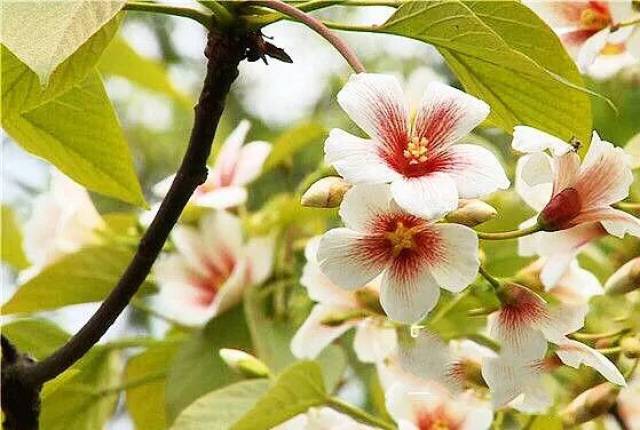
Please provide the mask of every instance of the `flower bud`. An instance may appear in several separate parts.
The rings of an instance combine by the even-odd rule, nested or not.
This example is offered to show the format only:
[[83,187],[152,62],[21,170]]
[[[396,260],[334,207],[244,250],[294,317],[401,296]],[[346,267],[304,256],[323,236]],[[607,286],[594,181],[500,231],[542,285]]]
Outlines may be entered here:
[[223,348],[219,350],[219,354],[223,361],[231,368],[248,378],[264,378],[270,376],[270,370],[264,363],[255,357],[241,350]]
[[640,288],[640,257],[636,257],[625,264],[616,271],[606,282],[605,287],[608,295],[620,295],[628,293],[639,288]]
[[576,397],[561,413],[561,417],[564,425],[568,427],[575,426],[587,422],[604,414],[615,404],[620,388],[613,384],[606,382],[587,390]]
[[351,184],[350,184],[341,178],[336,176],[329,176],[321,179],[312,184],[303,195],[301,199],[301,203],[303,206],[320,208],[331,208],[338,207],[342,201],[345,193],[351,188]]
[[458,208],[445,217],[448,222],[461,224],[471,227],[484,223],[497,215],[497,210],[484,201],[476,199],[460,199]]
[[627,357],[631,359],[636,359],[640,358],[640,336],[636,335],[637,336],[628,336],[623,338],[620,342],[620,347],[623,354]]

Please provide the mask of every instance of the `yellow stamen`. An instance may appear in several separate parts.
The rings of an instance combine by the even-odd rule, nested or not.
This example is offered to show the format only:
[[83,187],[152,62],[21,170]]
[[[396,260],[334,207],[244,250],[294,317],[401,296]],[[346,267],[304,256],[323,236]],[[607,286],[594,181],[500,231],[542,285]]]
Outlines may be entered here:
[[407,147],[403,152],[404,157],[410,160],[408,164],[416,164],[427,161],[428,145],[428,139],[424,137],[413,136],[409,142],[408,141]]
[[580,20],[581,26],[586,29],[590,29],[599,30],[604,28],[610,25],[611,21],[609,16],[605,14],[591,8],[587,8],[581,13]]
[[626,47],[624,43],[607,43],[602,49],[600,52],[601,55],[617,55],[622,53],[626,51]]
[[392,252],[395,257],[400,254],[402,250],[407,249],[412,249],[415,245],[413,237],[415,234],[414,228],[408,228],[401,222],[397,222],[396,229],[392,232],[388,232],[385,237],[391,242],[392,246]]

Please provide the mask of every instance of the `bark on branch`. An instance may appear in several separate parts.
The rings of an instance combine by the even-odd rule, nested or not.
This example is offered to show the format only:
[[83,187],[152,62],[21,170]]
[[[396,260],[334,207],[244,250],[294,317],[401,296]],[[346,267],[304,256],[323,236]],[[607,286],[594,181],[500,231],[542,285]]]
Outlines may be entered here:
[[88,321],[70,340],[51,355],[40,362],[35,362],[20,352],[3,336],[2,381],[2,408],[5,414],[5,428],[13,430],[33,430],[38,428],[39,392],[42,385],[68,369],[94,346],[126,307],[149,273],[165,242],[196,187],[205,181],[207,174],[206,166],[215,132],[224,108],[225,99],[232,83],[238,75],[238,64],[246,55],[248,39],[245,34],[222,34],[210,32],[205,53],[208,60],[205,79],[195,112],[195,118],[187,150],[171,187],[150,226],[140,241],[136,254],[117,284],[96,312]]

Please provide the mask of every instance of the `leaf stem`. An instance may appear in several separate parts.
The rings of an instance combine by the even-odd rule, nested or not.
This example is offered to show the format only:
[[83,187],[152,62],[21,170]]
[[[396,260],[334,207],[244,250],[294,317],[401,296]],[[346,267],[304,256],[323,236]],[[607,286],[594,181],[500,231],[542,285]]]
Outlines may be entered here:
[[616,30],[617,29],[624,27],[631,26],[638,24],[640,24],[640,18],[636,18],[626,21],[624,21],[613,26]]
[[613,337],[618,336],[625,333],[630,330],[627,328],[623,328],[625,329],[621,329],[613,331],[601,333],[578,333],[580,332],[573,333],[569,336],[578,340],[595,340]]
[[640,212],[640,203],[622,202],[620,202],[614,205],[617,208],[627,212]]
[[489,283],[494,289],[497,289],[501,287],[501,282],[496,278],[486,271],[483,266],[479,266],[479,272]]
[[328,397],[326,401],[327,405],[335,410],[346,414],[360,422],[387,430],[395,430],[395,426],[393,424],[381,419],[366,412],[361,409],[347,403],[336,397]]
[[287,4],[280,0],[251,0],[245,3],[266,7],[270,9],[275,10],[304,24],[328,41],[344,58],[356,73],[363,73],[367,71],[364,66],[350,46],[341,38],[334,33],[318,19],[292,6]]
[[124,5],[123,10],[145,12],[149,12],[159,14],[164,14],[189,18],[196,21],[204,26],[205,28],[210,29],[213,22],[213,15],[202,12],[195,9],[184,7],[174,6],[150,2],[130,1]]
[[479,239],[484,240],[504,240],[517,238],[525,236],[541,231],[541,226],[536,223],[535,225],[525,228],[518,230],[503,232],[482,232],[476,231]]

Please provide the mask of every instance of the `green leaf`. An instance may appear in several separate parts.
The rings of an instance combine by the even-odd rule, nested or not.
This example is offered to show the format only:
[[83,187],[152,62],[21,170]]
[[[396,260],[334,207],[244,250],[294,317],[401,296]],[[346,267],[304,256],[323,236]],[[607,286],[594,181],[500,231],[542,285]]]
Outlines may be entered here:
[[272,388],[256,403],[254,407],[237,422],[231,429],[235,430],[267,430],[305,411],[311,407],[321,405],[326,402],[327,396],[320,367],[315,362],[303,361],[291,366],[280,375]]
[[305,147],[316,142],[320,145],[322,140],[326,134],[326,130],[321,126],[315,123],[304,123],[286,131],[282,134],[274,141],[272,150],[263,167],[263,173],[283,164],[292,163],[292,156]]
[[562,430],[563,428],[562,420],[558,416],[552,415],[541,415],[537,416],[529,427],[530,430]]
[[67,383],[70,379],[74,377],[79,373],[79,369],[70,368],[59,375],[55,378],[51,380],[46,382],[43,386],[41,393],[41,399],[45,399]]
[[162,64],[149,58],[144,57],[137,53],[125,40],[120,37],[116,37],[105,50],[99,62],[98,67],[99,71],[106,75],[113,75],[122,77],[146,89],[164,94],[179,102],[184,107],[190,109],[194,103],[183,93],[175,88],[170,79],[166,69]]
[[566,140],[574,136],[588,146],[591,132],[591,102],[576,66],[553,31],[527,7],[515,1],[485,1],[468,2],[448,1],[413,2],[404,4],[378,30],[416,39],[435,45],[467,91],[489,103],[492,109],[489,120],[511,134],[514,125],[523,124],[538,128]]
[[58,326],[51,322],[43,319],[19,319],[2,326],[2,334],[6,336],[19,350],[27,352],[35,358],[40,360],[48,356],[56,350],[68,340],[70,336]]
[[[73,179],[91,190],[137,205],[145,205],[144,198],[133,168],[133,160],[115,113],[106,93],[99,75],[94,71],[88,75],[86,79],[63,94],[42,104],[26,112],[21,111],[21,106],[4,106],[2,120],[2,125],[7,133],[26,150],[49,161]],[[30,73],[23,64],[23,73]]]
[[640,133],[638,133],[628,142],[624,148],[627,153],[631,156],[631,165],[632,169],[636,169],[640,168]]
[[41,83],[46,84],[51,74],[62,62],[76,51],[93,35],[97,32],[119,12],[126,2],[125,0],[96,1],[88,0],[67,0],[53,4],[48,2],[2,2],[0,8],[2,24],[1,42],[6,46],[32,70],[37,74]]
[[11,208],[4,205],[0,205],[0,237],[1,241],[0,246],[0,259],[18,270],[22,270],[30,265],[24,253],[22,246],[22,235],[20,227]]
[[219,356],[218,351],[222,348],[228,348],[239,349],[247,351],[251,351],[251,341],[245,321],[242,307],[238,306],[211,320],[203,329],[196,332],[185,342],[176,356],[167,376],[167,410],[169,422],[173,421],[184,408],[203,395],[227,384],[238,381],[241,377],[227,366]]
[[170,430],[227,430],[252,407],[256,402],[267,390],[269,386],[269,381],[262,379],[254,379],[239,382],[209,393],[198,399],[183,411],[172,426]]
[[[6,314],[34,312],[57,308],[73,304],[102,301],[114,287],[134,255],[132,250],[107,245],[86,247],[74,253],[66,255],[56,262],[46,267],[42,271],[22,285],[2,308],[2,312]],[[151,284],[144,284],[142,292],[147,294],[151,288]]]
[[[167,424],[165,407],[166,403],[166,376],[157,380],[130,388],[126,390],[126,403],[127,409],[137,429],[154,430],[161,430],[167,428]],[[125,381],[131,381],[140,380],[167,372],[171,362],[180,347],[180,342],[160,342],[128,360],[125,370]]]

